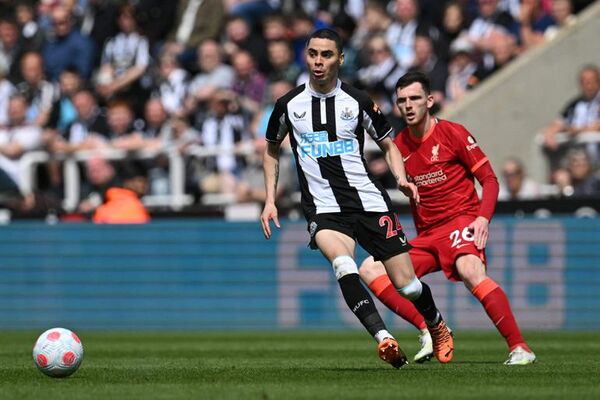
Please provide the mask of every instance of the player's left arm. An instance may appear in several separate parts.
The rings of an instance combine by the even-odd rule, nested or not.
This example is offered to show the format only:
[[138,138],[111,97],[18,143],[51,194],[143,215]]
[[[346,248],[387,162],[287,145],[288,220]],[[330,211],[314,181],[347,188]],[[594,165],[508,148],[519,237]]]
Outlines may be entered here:
[[496,206],[499,190],[499,186],[498,181],[489,161],[487,161],[474,171],[473,174],[482,187],[482,197],[480,207],[477,218],[469,225],[469,229],[473,232],[474,238],[474,243],[478,249],[482,249],[486,246],[489,233],[488,227]]

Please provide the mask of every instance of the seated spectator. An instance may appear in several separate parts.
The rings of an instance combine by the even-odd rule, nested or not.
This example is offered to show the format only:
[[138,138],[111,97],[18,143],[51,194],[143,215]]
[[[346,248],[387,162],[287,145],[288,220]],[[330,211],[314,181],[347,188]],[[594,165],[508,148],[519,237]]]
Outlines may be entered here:
[[63,136],[59,136],[50,145],[51,151],[61,153],[69,153],[81,150],[88,150],[103,147],[108,139],[108,124],[105,116],[97,103],[97,101],[92,92],[86,89],[82,89],[75,93],[72,98],[73,105],[77,114],[76,119],[67,127]]
[[446,62],[440,59],[434,54],[433,43],[431,39],[427,36],[417,35],[414,41],[414,59],[413,63],[409,69],[411,71],[420,71],[426,74],[430,81],[431,85],[431,95],[433,96],[435,104],[440,105],[444,103],[446,82],[448,75],[448,68]]
[[28,121],[38,126],[42,127],[46,126],[49,120],[51,110],[57,94],[54,85],[47,81],[44,76],[44,66],[42,56],[38,53],[30,52],[23,55],[20,63],[21,67],[20,72],[23,80],[16,84],[17,91],[22,95],[26,97],[30,105],[27,114]]
[[21,50],[18,41],[18,29],[15,21],[11,19],[0,19],[0,71],[3,71],[13,83],[18,80],[18,63]]
[[524,167],[521,161],[515,158],[509,158],[504,163],[502,169],[502,178],[498,199],[502,201],[519,200],[527,200],[540,199],[542,192],[540,185],[528,177],[525,172]]
[[[565,107],[560,117],[547,126],[544,130],[544,150],[548,158],[551,173],[558,168],[564,155],[573,145],[574,139],[586,132],[600,131],[600,70],[594,65],[586,65],[579,71],[579,78],[580,94]],[[588,143],[588,150],[595,164],[600,160],[600,156],[597,143]],[[566,141],[562,142],[559,140],[560,134],[566,135]]]
[[198,46],[197,53],[197,61],[199,68],[199,73],[192,78],[187,95],[186,104],[186,108],[190,113],[193,109],[197,111],[198,106],[204,107],[216,89],[231,89],[234,79],[234,72],[233,68],[222,61],[222,50],[218,42],[214,40],[205,40]]
[[269,64],[265,39],[260,35],[255,33],[247,21],[243,17],[230,16],[225,25],[223,47],[226,57],[233,63],[234,55],[240,51],[244,51],[251,55],[255,62],[255,66],[261,73],[265,74],[269,72],[270,65]]
[[152,96],[160,98],[163,105],[169,114],[185,114],[185,98],[187,91],[187,86],[189,79],[188,73],[183,69],[180,66],[175,55],[168,52],[163,52],[159,58],[159,77],[153,88]]
[[0,193],[18,196],[23,183],[21,180],[19,162],[22,156],[26,153],[40,148],[42,143],[42,133],[40,127],[27,122],[26,116],[28,105],[26,98],[20,95],[14,95],[9,99],[8,112],[9,121],[7,126],[0,130]]
[[442,17],[442,22],[440,32],[440,46],[437,55],[444,60],[447,61],[452,57],[452,52],[451,45],[461,37],[460,41],[466,40],[461,38],[465,33],[468,28],[470,23],[464,7],[459,1],[452,0],[447,2],[444,9]]
[[16,6],[15,14],[19,29],[20,29],[19,38],[19,45],[22,52],[40,52],[42,48],[45,38],[44,33],[37,22],[35,10],[33,4],[27,3],[21,3]]
[[451,57],[448,69],[449,75],[446,81],[446,103],[450,103],[461,100],[469,89],[470,81],[477,68],[477,63],[474,61],[473,54],[474,47],[465,39],[459,38],[453,42],[450,48]]
[[85,162],[85,175],[82,181],[82,186],[80,195],[81,199],[77,207],[77,212],[84,214],[92,214],[97,207],[104,203],[106,191],[111,187],[118,186],[121,184],[113,164],[107,160],[99,156],[93,156]]
[[282,14],[275,13],[275,14],[266,15],[262,22],[262,36],[265,41],[269,42],[273,41],[284,40],[288,41],[290,38],[289,25],[286,17]]
[[554,180],[563,196],[580,198],[591,197],[600,198],[600,172],[594,169],[589,155],[583,148],[572,148],[567,153],[565,162],[566,166],[554,172]]
[[109,141],[108,146],[112,148],[130,151],[135,151],[143,149],[145,144],[143,134],[137,130],[134,124],[135,116],[131,104],[124,100],[113,100],[108,105],[107,109],[108,137]]
[[122,185],[109,187],[106,191],[104,203],[95,209],[92,219],[95,224],[141,224],[150,222],[150,215],[140,199],[147,191],[147,180],[144,171],[136,164],[130,162],[123,164],[121,169]]
[[48,79],[53,82],[57,81],[62,71],[68,67],[74,67],[84,79],[89,79],[92,71],[94,52],[94,45],[90,38],[83,35],[72,27],[72,17],[65,8],[58,6],[52,12],[52,22],[54,29],[54,36],[44,46],[42,52],[46,71]]
[[491,49],[491,58],[483,58],[478,65],[477,68],[469,80],[469,88],[473,88],[501,69],[513,60],[516,56],[517,49],[515,40],[510,36],[504,36],[496,38]]
[[5,72],[0,69],[0,128],[3,128],[7,126],[9,121],[8,111],[9,101],[10,97],[14,94],[16,90],[10,81],[6,79]]
[[497,42],[503,40],[508,36],[516,40],[518,36],[518,25],[509,12],[500,9],[498,5],[498,0],[478,0],[478,15],[471,24],[468,31],[468,37],[477,50],[483,53],[490,53],[496,46]]
[[233,54],[232,63],[234,70],[234,82],[232,86],[232,91],[240,96],[239,101],[241,105],[244,109],[249,111],[253,114],[258,112],[261,103],[264,99],[266,84],[266,79],[263,74],[258,71],[255,66],[255,62],[253,56],[248,52],[243,50]]
[[543,8],[541,0],[521,0],[519,21],[520,29],[520,34],[523,48],[528,49],[538,45],[544,42],[544,35],[546,30],[555,24],[554,20]]
[[239,114],[239,106],[233,93],[221,90],[214,93],[210,101],[210,111],[207,117],[203,122],[200,129],[200,142],[203,147],[220,149],[220,154],[200,160],[202,166],[198,175],[202,193],[234,193],[238,177],[243,167],[243,158],[235,155],[234,151],[244,143],[250,140],[250,136],[247,130],[247,122],[243,116]]
[[147,38],[138,32],[134,6],[126,4],[121,6],[119,10],[118,21],[120,32],[106,43],[103,49],[100,69],[98,73],[96,91],[105,99],[110,99],[116,96],[126,99],[133,104],[134,110],[140,114],[147,94],[146,90],[139,81],[146,71],[150,62],[149,44]]
[[59,90],[58,97],[53,103],[50,112],[48,122],[45,127],[57,130],[63,136],[66,130],[77,118],[77,112],[73,104],[73,97],[82,87],[82,80],[75,69],[67,68],[60,74],[59,83]]
[[294,84],[301,72],[301,68],[294,63],[292,49],[288,41],[284,40],[273,40],[267,44],[269,62],[271,66],[271,71],[268,76],[269,81],[282,80],[280,79],[286,80]]
[[571,0],[552,0],[551,15],[555,22],[555,25],[548,27],[544,33],[544,38],[547,40],[553,40],[561,29],[574,25],[578,18],[573,13],[573,6]]

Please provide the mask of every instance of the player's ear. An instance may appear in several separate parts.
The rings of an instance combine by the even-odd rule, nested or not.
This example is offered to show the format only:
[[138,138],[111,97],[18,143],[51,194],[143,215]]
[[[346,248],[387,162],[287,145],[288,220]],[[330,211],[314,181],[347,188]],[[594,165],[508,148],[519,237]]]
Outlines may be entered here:
[[339,64],[340,66],[343,65],[344,61],[344,53],[341,53],[339,60]]

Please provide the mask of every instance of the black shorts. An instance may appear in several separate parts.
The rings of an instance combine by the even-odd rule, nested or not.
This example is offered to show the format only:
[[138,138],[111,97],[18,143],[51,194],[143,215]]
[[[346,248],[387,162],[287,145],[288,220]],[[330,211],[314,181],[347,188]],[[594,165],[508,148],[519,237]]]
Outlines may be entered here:
[[336,231],[344,234],[356,240],[376,260],[385,260],[402,253],[408,252],[411,248],[395,213],[391,212],[335,213],[316,214],[309,219],[308,226],[310,240],[309,245],[311,249],[317,249],[315,238],[318,231],[325,229]]

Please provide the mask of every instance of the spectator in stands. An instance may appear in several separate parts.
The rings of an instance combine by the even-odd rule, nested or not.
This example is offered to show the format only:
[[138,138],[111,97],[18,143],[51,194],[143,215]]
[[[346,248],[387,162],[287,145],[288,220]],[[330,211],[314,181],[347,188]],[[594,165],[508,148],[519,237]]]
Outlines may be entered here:
[[9,125],[0,130],[0,193],[6,193],[17,196],[22,183],[20,179],[19,161],[24,154],[37,149],[41,147],[42,141],[42,133],[40,127],[27,122],[26,116],[28,107],[27,99],[21,95],[15,95],[10,98],[8,108]]
[[146,140],[152,140],[160,137],[163,131],[167,127],[167,123],[169,116],[159,98],[151,98],[146,101],[144,108],[144,124],[143,135]]
[[389,113],[393,107],[394,102],[393,97],[397,80],[407,71],[398,63],[385,39],[383,35],[377,35],[368,39],[366,49],[368,62],[365,67],[359,69],[357,73],[358,82],[364,87],[368,87],[371,92],[379,93],[376,97],[380,99],[385,99],[384,103],[378,102],[379,106],[385,114]]
[[18,61],[20,53],[20,49],[18,45],[18,37],[19,39],[18,29],[15,21],[8,19],[2,19],[0,22],[0,71],[5,71],[10,80],[14,82],[18,77]]
[[557,170],[554,174],[554,181],[558,186],[562,195],[569,197],[600,197],[600,172],[594,169],[590,155],[582,148],[573,148],[568,151],[566,158],[565,167]]
[[538,45],[544,42],[544,35],[546,30],[555,24],[554,20],[543,8],[541,0],[521,0],[520,12],[518,20],[520,27],[520,35],[523,49],[528,49]]
[[[136,6],[136,15],[140,29],[148,39],[151,50],[151,54],[157,54],[155,47],[162,45],[174,27],[177,9],[181,2],[177,1],[153,0],[139,0],[135,2]],[[211,21],[202,21],[206,23]]]
[[414,42],[414,60],[412,66],[408,69],[411,71],[420,71],[426,74],[431,83],[431,91],[435,104],[443,104],[445,97],[445,93],[446,81],[448,77],[448,68],[446,62],[440,59],[435,55],[431,38],[428,36],[416,35]]
[[189,90],[186,101],[186,109],[190,112],[207,103],[215,90],[220,89],[231,89],[234,79],[234,71],[232,67],[224,63],[222,59],[222,50],[218,42],[211,39],[207,39],[198,46],[197,53],[197,62],[200,69],[199,73],[193,77],[189,86]]
[[256,67],[262,74],[268,73],[270,69],[265,39],[260,35],[253,32],[252,28],[244,18],[232,16],[226,22],[224,35],[223,48],[227,58],[233,63],[233,59],[235,54],[243,50],[252,55],[255,61]]
[[13,85],[6,77],[6,71],[0,70],[0,129],[6,127],[9,122],[8,108],[9,102],[10,97],[14,94],[16,90]]
[[255,114],[260,109],[260,105],[264,98],[266,87],[266,77],[256,69],[255,60],[251,53],[241,50],[233,55],[232,59],[232,63],[234,70],[234,81],[232,87],[233,92],[240,96],[239,101],[243,109]]
[[469,88],[473,88],[505,66],[515,58],[517,52],[517,48],[515,40],[512,36],[505,35],[495,39],[490,53],[491,59],[483,58],[478,65],[476,70],[469,80]]
[[271,70],[268,76],[268,80],[272,81],[284,79],[295,84],[297,79],[301,72],[300,67],[294,63],[292,49],[288,41],[281,39],[268,42],[267,48],[268,52],[269,62],[271,66]]
[[267,129],[268,121],[273,110],[276,101],[296,86],[294,82],[290,82],[283,79],[279,79],[270,82],[267,87],[267,93],[266,100],[262,102],[260,111],[253,116],[251,126],[251,132],[253,137],[265,140],[264,139]]
[[396,58],[401,66],[408,68],[414,64],[415,50],[415,40],[416,36],[426,36],[431,39],[433,47],[437,50],[440,37],[440,31],[429,21],[424,19],[420,19],[420,14],[419,5],[417,0],[396,0],[394,4],[394,10],[395,20],[387,31],[387,40],[391,47]]
[[155,83],[152,95],[160,98],[167,112],[171,114],[181,114],[185,113],[185,101],[189,76],[187,72],[181,68],[176,56],[172,53],[164,50],[159,59],[159,71],[158,82]]
[[50,128],[55,129],[63,136],[66,130],[77,118],[77,112],[73,103],[72,96],[81,89],[83,84],[81,77],[75,69],[69,68],[62,71],[59,80],[59,91],[58,98],[54,101],[52,105],[48,122],[45,126]]
[[137,130],[134,124],[135,116],[131,104],[125,100],[117,99],[112,101],[108,104],[107,111],[108,135],[110,147],[130,151],[134,151],[142,149],[145,145],[143,136],[141,132]]
[[93,57],[92,66],[97,67],[100,62],[101,52],[104,45],[108,39],[113,37],[118,33],[117,16],[119,7],[117,3],[109,0],[88,0],[84,9],[80,23],[79,30],[83,36],[90,38],[93,44]]
[[[596,66],[591,64],[583,67],[579,73],[579,81],[580,93],[574,100],[570,101],[561,114],[561,116],[546,127],[543,132],[544,136],[544,150],[548,158],[551,174],[559,167],[562,159],[567,150],[573,146],[573,142],[585,132],[600,132],[600,69]],[[600,156],[597,142],[590,142],[587,149],[595,164],[599,162]]]
[[359,20],[351,39],[351,46],[356,49],[362,49],[367,46],[367,41],[372,37],[382,35],[385,37],[387,44],[391,47],[393,38],[389,38],[386,36],[389,28],[393,21],[381,2],[371,0],[366,2],[363,15]]
[[574,25],[578,18],[573,13],[572,0],[552,0],[551,16],[554,19],[555,25],[548,27],[544,33],[544,38],[547,40],[553,40],[561,29]]
[[461,100],[469,89],[469,81],[477,68],[477,64],[474,60],[473,53],[474,49],[471,43],[467,40],[463,38],[457,38],[452,44],[450,48],[450,54],[451,56],[448,71],[449,75],[446,81],[446,104]]
[[516,158],[509,158],[504,163],[502,169],[502,180],[498,197],[498,199],[502,201],[517,200],[528,200],[539,199],[542,195],[541,186],[527,176],[522,162]]
[[99,156],[92,156],[85,162],[85,177],[83,181],[81,193],[81,199],[77,208],[77,212],[85,214],[90,214],[103,203],[106,191],[111,187],[120,185],[120,181],[114,167],[111,162]]
[[19,37],[19,47],[22,52],[40,52],[42,49],[43,43],[45,39],[44,33],[37,22],[35,10],[33,4],[27,3],[21,3],[16,6],[16,19],[20,30]]
[[448,1],[444,9],[442,23],[440,30],[440,43],[437,54],[441,59],[448,61],[452,56],[451,45],[457,40],[466,40],[460,37],[465,35],[470,23],[464,7],[459,1]]
[[489,53],[494,49],[499,41],[505,40],[507,35],[511,36],[516,39],[518,36],[518,25],[509,12],[501,10],[498,6],[498,0],[478,0],[478,15],[471,24],[468,31],[468,37],[477,50],[483,53]]
[[73,29],[72,22],[72,17],[65,8],[58,6],[52,12],[52,22],[54,29],[54,36],[45,45],[43,49],[43,57],[48,79],[52,81],[57,81],[62,71],[68,67],[74,67],[84,79],[89,79],[91,75],[93,65],[94,45],[90,38]]
[[56,138],[50,145],[51,151],[60,153],[63,152],[69,153],[81,150],[88,150],[96,148],[103,147],[108,139],[107,135],[109,130],[106,118],[99,106],[93,93],[86,89],[81,89],[72,96],[73,105],[77,113],[76,119],[65,131],[64,135]]
[[141,224],[150,222],[150,215],[140,199],[147,191],[147,180],[145,172],[139,163],[126,162],[121,164],[121,178],[122,184],[118,186],[109,187],[106,191],[104,203],[95,209],[92,219],[95,224]]
[[176,17],[173,31],[171,32],[170,39],[176,43],[178,49],[177,53],[180,53],[187,49],[191,50],[192,54],[202,41],[209,39],[218,39],[224,21],[225,13],[222,1],[218,0],[183,0],[178,2]]
[[52,105],[57,95],[53,84],[45,80],[43,59],[39,53],[34,52],[30,52],[23,55],[20,64],[20,74],[23,79],[16,86],[18,92],[27,98],[29,105],[27,116],[28,121],[41,127],[46,126],[48,122]]
[[202,146],[210,148],[220,147],[220,155],[206,158],[202,160],[203,169],[200,173],[199,179],[202,193],[234,193],[237,180],[243,166],[243,159],[234,154],[235,150],[251,139],[247,128],[248,124],[244,117],[239,113],[240,106],[235,95],[231,92],[220,90],[214,93],[210,101],[210,112],[208,116],[203,122],[200,129],[200,141]]
[[284,15],[279,13],[266,15],[262,22],[262,36],[267,43],[272,41],[283,40],[289,40],[291,35],[289,31],[289,25],[287,19]]
[[110,99],[116,96],[127,99],[133,106],[135,111],[141,114],[142,108],[148,93],[139,81],[146,71],[150,62],[150,52],[148,39],[139,33],[135,16],[135,6],[128,4],[120,6],[118,18],[119,33],[105,44],[102,53],[101,64],[97,79],[96,91],[105,99]]

